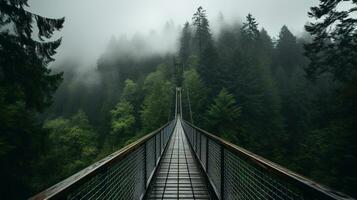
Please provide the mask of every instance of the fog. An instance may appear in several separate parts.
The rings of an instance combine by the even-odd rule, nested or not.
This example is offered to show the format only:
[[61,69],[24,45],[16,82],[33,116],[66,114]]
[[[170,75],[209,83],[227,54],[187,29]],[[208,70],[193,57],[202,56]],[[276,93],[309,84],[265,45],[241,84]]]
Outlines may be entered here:
[[265,28],[272,37],[276,37],[282,25],[286,24],[294,34],[300,34],[303,30],[303,26],[308,20],[307,13],[310,7],[317,4],[317,0],[217,0],[98,0],[29,0],[29,11],[51,18],[56,18],[65,17],[66,19],[63,30],[55,36],[64,38],[56,56],[56,63],[62,62],[69,59],[76,60],[82,67],[89,68],[95,67],[97,60],[105,50],[111,38],[131,40],[134,38],[144,40],[150,48],[146,47],[142,53],[162,53],[175,51],[179,29],[186,21],[191,22],[192,15],[196,11],[197,7],[202,6],[207,12],[213,31],[217,29],[216,21],[221,12],[226,23],[231,23],[237,21],[241,21],[248,13],[252,13],[256,18],[260,26]]

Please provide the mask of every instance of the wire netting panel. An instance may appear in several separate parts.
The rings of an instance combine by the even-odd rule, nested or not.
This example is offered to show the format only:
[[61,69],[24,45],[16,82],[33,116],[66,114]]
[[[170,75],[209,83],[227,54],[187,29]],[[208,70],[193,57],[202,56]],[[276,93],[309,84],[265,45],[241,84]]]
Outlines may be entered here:
[[240,199],[245,200],[253,200],[257,199],[272,200],[278,199],[279,200],[293,200],[304,199],[302,194],[298,193],[296,189],[293,189],[294,187],[274,176],[253,165],[250,161],[246,161],[240,158],[236,155],[225,149],[225,187],[224,189],[225,199],[232,200]]
[[208,167],[207,171],[208,175],[212,182],[217,194],[221,195],[221,149],[219,144],[218,144],[214,141],[210,139],[208,141]]
[[162,134],[164,143],[165,145],[167,143],[168,133],[169,131],[165,129],[163,131],[163,136]]
[[145,189],[144,178],[144,146],[136,150],[129,156],[128,156],[113,166],[99,174],[91,178],[91,179],[67,196],[67,199],[139,199],[143,193]]
[[196,151],[199,159],[201,159],[201,134],[197,132],[197,149],[196,147],[197,150]]
[[201,163],[204,168],[206,167],[206,157],[207,159],[206,155],[207,157],[206,149],[207,137],[203,135],[201,135],[201,155],[200,159]]
[[150,180],[151,175],[154,173],[157,162],[156,162],[165,148],[169,138],[173,131],[175,122],[173,121],[166,127],[159,131],[151,138],[135,150],[124,157],[116,163],[112,165],[103,167],[100,168],[100,172],[95,174],[95,175],[78,187],[65,195],[65,199],[141,199],[145,193],[147,184]]
[[155,137],[152,137],[146,144],[146,163],[147,177],[145,178],[149,179],[152,173],[153,172],[156,165],[155,158]]
[[160,156],[163,152],[164,148],[164,132],[162,131],[160,131]]
[[196,134],[197,134],[195,129],[192,129],[192,134],[193,148],[194,151],[197,152],[196,149]]
[[247,154],[239,149],[228,143],[185,122],[183,122],[183,127],[186,135],[193,150],[196,154],[205,172],[218,199],[225,200],[253,200],[257,199],[262,200],[300,200],[304,199],[313,200],[338,199],[354,199],[347,196],[329,189],[326,189],[307,179],[296,176],[288,170],[281,168],[273,163],[269,164],[263,162],[258,158],[253,155]]
[[156,164],[156,163],[161,154],[160,149],[160,136],[158,133],[155,137],[155,143],[156,141],[155,149],[156,147],[155,154],[156,152],[155,161],[155,166]]
[[199,136],[198,137],[199,133],[199,132],[195,130],[194,132],[195,144],[195,151],[197,155],[199,153],[198,149],[199,141],[198,142]]

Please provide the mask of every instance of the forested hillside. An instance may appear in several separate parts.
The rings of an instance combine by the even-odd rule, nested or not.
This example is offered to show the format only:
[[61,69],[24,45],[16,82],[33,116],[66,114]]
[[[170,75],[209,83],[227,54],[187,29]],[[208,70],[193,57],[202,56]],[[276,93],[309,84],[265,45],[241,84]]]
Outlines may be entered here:
[[[5,1],[1,6],[0,26],[6,26],[8,17],[17,25],[18,37],[0,29],[0,62],[1,66],[0,77],[0,157],[1,173],[9,184],[9,190],[0,189],[5,197],[25,198],[56,183],[128,144],[173,119],[174,87],[182,87],[184,119],[229,141],[312,179],[356,197],[357,177],[356,125],[357,121],[357,80],[356,71],[357,35],[356,22],[342,12],[338,15],[332,11],[337,4],[326,3],[312,9],[309,15],[318,19],[327,16],[328,22],[308,23],[303,34],[295,35],[289,30],[289,25],[282,25],[278,38],[272,38],[256,18],[249,13],[242,23],[228,23],[222,19],[217,34],[213,34],[208,17],[209,13],[200,6],[189,21],[181,26],[176,53],[150,53],[150,44],[140,39],[112,38],[96,64],[95,69],[83,73],[76,70],[79,64],[74,60],[57,63],[53,71],[47,68],[61,40],[40,44],[31,38],[31,14],[23,10],[24,3]],[[50,39],[54,31],[62,29],[63,19],[51,19],[36,17],[40,37]],[[16,52],[22,59],[17,60],[10,56]],[[332,29],[328,27],[334,22],[341,24]],[[166,27],[173,33],[178,30],[173,26]],[[21,23],[13,17],[17,14],[21,17]],[[20,67],[32,63],[27,69]],[[9,66],[21,66],[16,69]],[[43,50],[38,52],[35,48]]]
[[[356,148],[356,95],[357,88],[356,79],[356,38],[356,27],[349,24],[348,16],[329,16],[334,5],[325,3],[329,6],[313,8],[310,16],[318,18],[325,15],[330,17],[328,23],[340,20],[344,21],[335,29],[329,30],[326,22],[306,25],[307,32],[300,36],[293,35],[286,25],[282,26],[278,39],[273,40],[253,16],[249,14],[243,24],[225,25],[216,36],[211,33],[205,10],[199,8],[195,14],[191,24],[186,24],[182,31],[178,56],[182,63],[184,71],[182,84],[185,92],[185,109],[186,119],[203,128],[238,145],[313,179],[356,196],[355,189],[357,182],[357,175],[354,169],[357,165]],[[339,38],[338,44],[324,44],[335,40]],[[190,113],[192,109],[192,119]]]

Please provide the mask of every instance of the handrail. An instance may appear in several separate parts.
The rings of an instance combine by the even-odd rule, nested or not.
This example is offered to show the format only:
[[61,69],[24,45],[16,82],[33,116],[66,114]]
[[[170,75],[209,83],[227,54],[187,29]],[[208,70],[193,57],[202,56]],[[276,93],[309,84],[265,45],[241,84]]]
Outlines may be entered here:
[[[109,191],[108,187],[113,187],[102,180],[112,178],[108,176],[116,176],[119,170],[124,169],[135,170],[131,168],[137,167],[139,173],[144,173],[142,174],[143,179],[142,183],[143,187],[134,185],[135,188],[139,188],[140,194],[135,194],[139,199],[142,198],[152,177],[153,174],[172,133],[176,120],[173,120],[156,130],[144,136],[138,140],[128,145],[84,169],[64,180],[30,198],[31,200],[48,199],[71,199],[71,197],[76,196],[73,193],[80,189],[86,184],[91,184],[93,180],[101,182],[104,185],[95,186],[100,192],[95,192],[96,195],[102,195],[101,197],[110,194],[102,194]],[[134,157],[130,159],[139,160],[130,166],[124,166],[126,163],[119,163],[132,155]],[[130,179],[132,183],[129,184],[139,184],[134,181],[138,181],[119,173],[118,177],[126,180]],[[137,163],[137,162],[141,162],[139,158],[144,158],[142,163]],[[140,180],[142,176],[138,176]],[[117,167],[118,164],[122,164]]]
[[[182,120],[183,125],[190,144],[195,152],[198,159],[204,171],[208,174],[208,178],[215,190],[216,195],[221,199],[231,199],[226,197],[225,191],[233,193],[235,189],[241,192],[249,186],[244,186],[244,189],[240,188],[232,183],[227,184],[223,181],[228,178],[232,179],[234,177],[224,177],[228,175],[238,176],[234,170],[239,170],[241,169],[236,169],[226,172],[227,166],[224,165],[230,164],[228,159],[236,159],[234,166],[235,168],[239,167],[239,164],[251,167],[258,171],[257,179],[262,177],[274,179],[275,182],[280,186],[287,187],[283,189],[293,191],[292,196],[297,197],[292,199],[317,199],[350,200],[355,199],[317,183],[303,176],[289,170],[281,166],[238,146],[224,140],[206,131],[201,129],[186,121]],[[215,163],[220,169],[219,175],[213,174],[210,177],[209,168],[209,164],[210,155],[215,156],[212,151],[220,151],[214,153],[219,154],[217,163]],[[271,189],[267,189],[264,195],[271,197],[278,194],[273,195],[268,192],[275,192]],[[209,141],[212,141],[217,147],[210,152]],[[247,172],[241,172],[248,176],[250,176]],[[205,144],[202,143],[204,138]],[[231,188],[227,188],[228,184]],[[283,182],[280,185],[279,181]],[[235,196],[236,198],[240,196]]]

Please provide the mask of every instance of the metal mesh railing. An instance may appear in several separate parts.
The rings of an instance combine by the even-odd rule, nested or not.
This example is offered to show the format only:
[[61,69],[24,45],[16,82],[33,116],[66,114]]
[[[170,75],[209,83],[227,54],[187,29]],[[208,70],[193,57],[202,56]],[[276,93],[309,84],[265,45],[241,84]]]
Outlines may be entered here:
[[125,200],[130,199],[136,200],[142,199],[152,178],[158,163],[173,131],[176,121],[174,120],[157,130],[120,150],[83,170],[63,181],[31,198],[32,199],[107,199],[121,199]]
[[225,141],[183,120],[182,123],[183,127],[193,151],[194,151],[203,171],[206,173],[208,180],[217,198],[221,200],[286,200],[294,200],[307,199],[315,200],[338,199],[352,199],[352,198],[340,193],[331,190],[275,164],[252,153],[246,150]]

